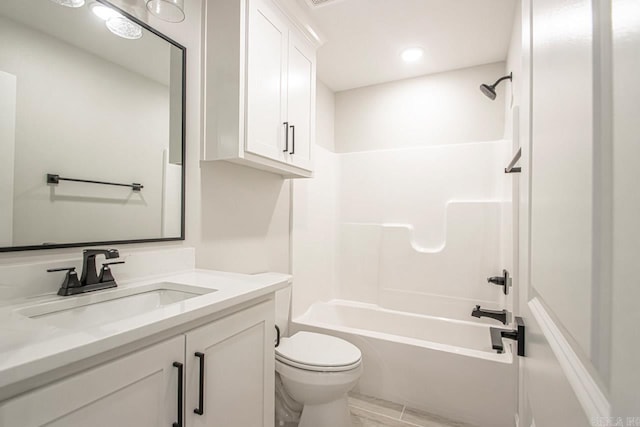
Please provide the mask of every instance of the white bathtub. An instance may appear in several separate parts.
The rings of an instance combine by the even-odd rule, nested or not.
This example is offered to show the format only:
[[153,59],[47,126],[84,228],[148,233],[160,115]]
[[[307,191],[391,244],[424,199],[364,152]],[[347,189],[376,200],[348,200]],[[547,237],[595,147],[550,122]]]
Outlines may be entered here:
[[314,303],[305,314],[292,321],[292,332],[303,330],[325,333],[343,338],[358,346],[363,353],[364,373],[356,389],[360,393],[403,404],[480,427],[513,427],[516,407],[516,373],[511,344],[505,339],[505,353],[497,354],[491,348],[489,326],[472,322],[387,310],[374,305],[338,300],[327,302]]

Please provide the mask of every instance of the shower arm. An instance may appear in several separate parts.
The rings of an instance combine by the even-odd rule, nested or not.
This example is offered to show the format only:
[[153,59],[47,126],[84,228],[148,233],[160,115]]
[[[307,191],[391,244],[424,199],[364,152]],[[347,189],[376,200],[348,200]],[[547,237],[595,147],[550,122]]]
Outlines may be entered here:
[[491,87],[495,88],[501,82],[508,79],[508,80],[512,80],[512,73],[508,74],[510,75],[504,76],[502,77],[495,82]]

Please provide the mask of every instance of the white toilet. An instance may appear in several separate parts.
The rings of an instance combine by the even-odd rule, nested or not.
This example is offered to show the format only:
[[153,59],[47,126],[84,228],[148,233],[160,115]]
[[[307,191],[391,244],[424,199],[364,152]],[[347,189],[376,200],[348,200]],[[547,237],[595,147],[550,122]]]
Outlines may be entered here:
[[344,340],[332,336],[308,332],[299,332],[288,338],[283,338],[276,350],[276,371],[280,376],[286,392],[296,401],[304,406],[298,427],[350,427],[351,423],[347,400],[347,392],[355,386],[362,373],[362,356],[360,350],[354,345]]

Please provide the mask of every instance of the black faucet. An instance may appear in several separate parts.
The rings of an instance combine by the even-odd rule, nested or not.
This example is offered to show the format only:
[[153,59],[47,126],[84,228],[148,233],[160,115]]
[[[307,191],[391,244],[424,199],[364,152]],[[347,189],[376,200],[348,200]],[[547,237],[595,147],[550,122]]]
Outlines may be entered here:
[[508,322],[508,311],[504,309],[502,310],[494,310],[482,309],[480,305],[476,305],[471,314],[474,317],[478,318],[485,317],[489,317],[497,320],[501,322],[506,325]]
[[124,261],[109,262],[104,263],[99,275],[96,269],[96,256],[100,255],[104,255],[106,259],[112,259],[120,257],[117,249],[89,249],[83,251],[83,269],[81,278],[79,280],[74,267],[50,269],[47,272],[68,271],[57,295],[64,296],[74,295],[92,291],[106,289],[116,287],[117,284],[110,270],[110,266],[116,264],[124,264]]
[[83,266],[82,275],[80,281],[80,285],[83,286],[91,285],[99,283],[99,277],[96,268],[96,264],[95,260],[97,255],[104,255],[106,259],[119,258],[119,253],[117,249],[108,249],[104,250],[100,249],[88,249],[83,251]]
[[516,315],[515,320],[516,329],[512,330],[490,327],[490,335],[493,349],[497,351],[497,353],[504,353],[504,345],[502,339],[506,338],[514,340],[517,342],[517,355],[525,357],[525,339],[526,337],[524,320]]

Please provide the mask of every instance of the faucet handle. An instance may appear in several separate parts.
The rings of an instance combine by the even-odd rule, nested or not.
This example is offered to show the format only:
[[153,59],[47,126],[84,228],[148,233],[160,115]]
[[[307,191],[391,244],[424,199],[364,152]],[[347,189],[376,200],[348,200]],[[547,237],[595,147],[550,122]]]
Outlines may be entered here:
[[113,261],[115,262],[111,262],[103,263],[103,267],[101,269],[99,279],[99,283],[111,282],[115,283],[115,279],[112,274],[111,271],[110,266],[113,265],[119,264],[123,264],[126,262],[124,261]]
[[55,268],[45,270],[48,272],[57,272],[64,271],[75,272],[76,268],[77,267],[65,267],[61,268]]
[[65,278],[58,291],[58,295],[63,296],[69,295],[69,288],[76,288],[81,286],[76,270],[76,267],[66,267],[64,268],[57,268],[47,269],[47,272],[54,272],[67,271]]

